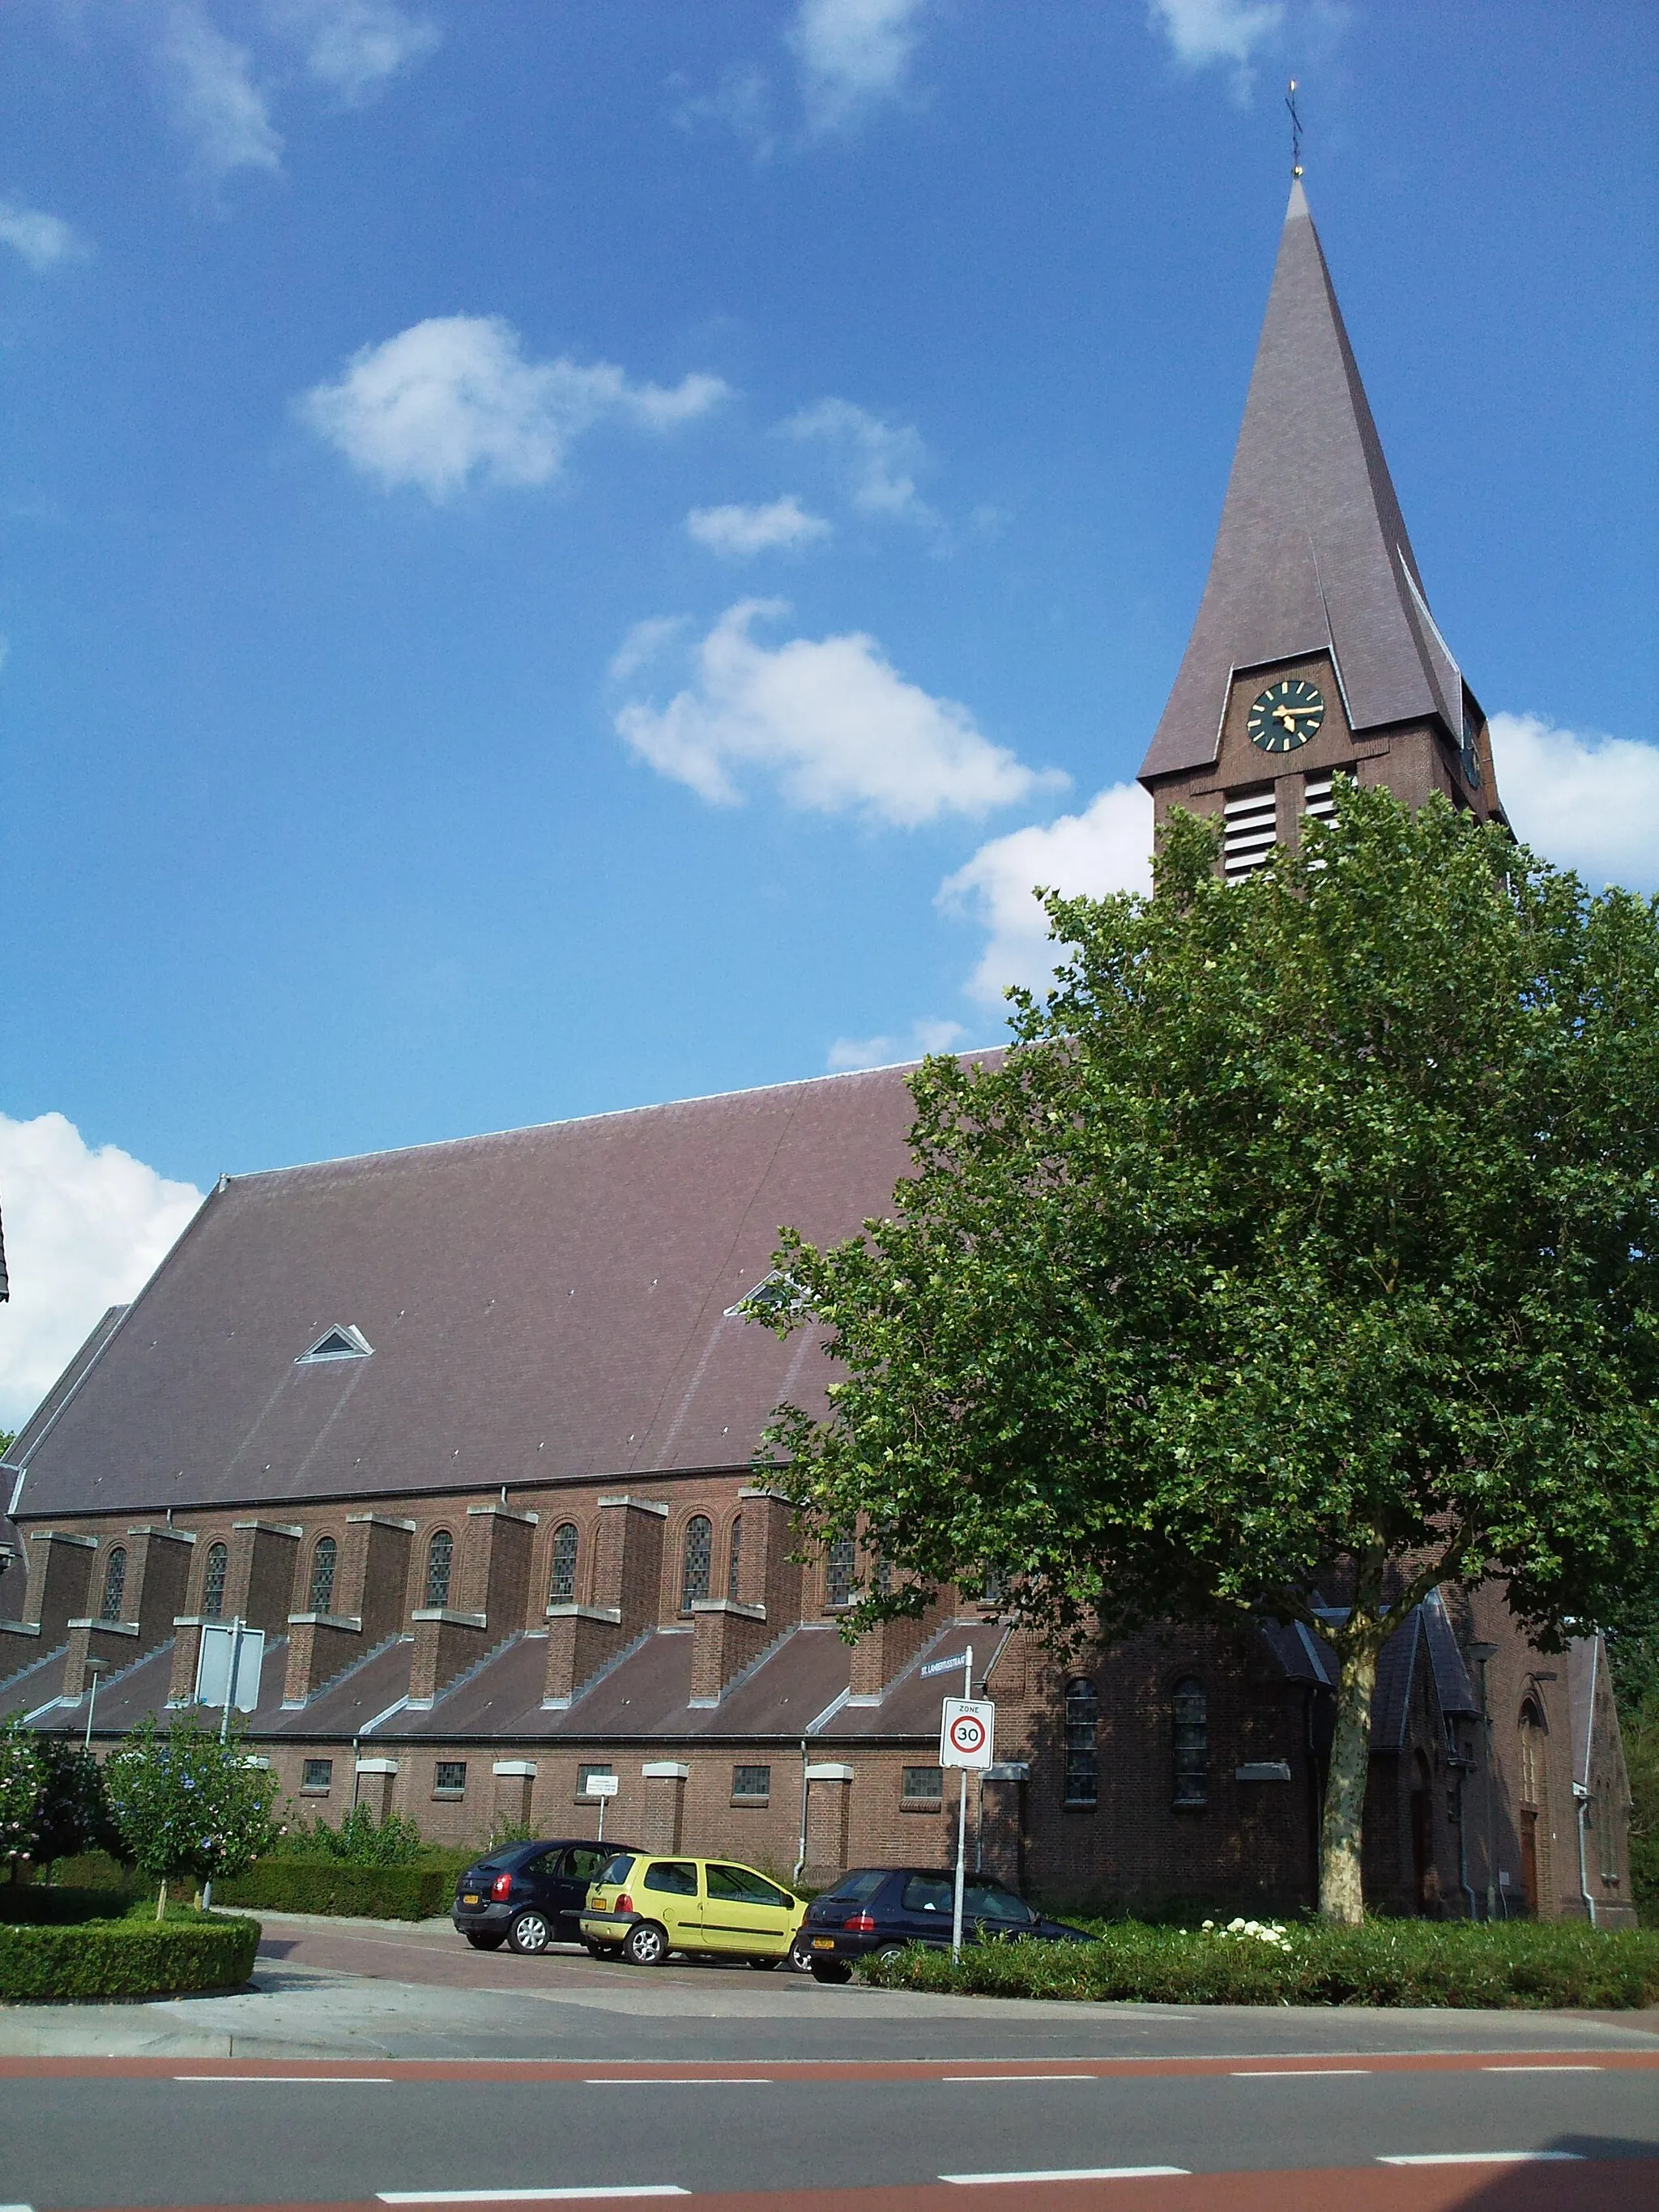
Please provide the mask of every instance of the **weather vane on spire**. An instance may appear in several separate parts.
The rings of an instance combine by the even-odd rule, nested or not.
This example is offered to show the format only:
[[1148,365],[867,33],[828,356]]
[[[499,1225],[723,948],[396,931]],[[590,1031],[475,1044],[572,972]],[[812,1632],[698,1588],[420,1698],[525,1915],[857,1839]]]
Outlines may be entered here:
[[1297,81],[1293,77],[1289,80],[1285,104],[1292,124],[1292,176],[1298,179],[1303,176],[1302,147],[1303,131],[1297,104]]

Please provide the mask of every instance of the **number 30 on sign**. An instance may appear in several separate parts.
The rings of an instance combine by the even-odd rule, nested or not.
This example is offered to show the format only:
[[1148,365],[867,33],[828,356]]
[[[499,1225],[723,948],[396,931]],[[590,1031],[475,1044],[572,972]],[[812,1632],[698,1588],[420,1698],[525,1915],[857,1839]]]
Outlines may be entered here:
[[994,1764],[994,1704],[987,1700],[945,1699],[943,1705],[939,1760],[941,1766],[981,1770]]

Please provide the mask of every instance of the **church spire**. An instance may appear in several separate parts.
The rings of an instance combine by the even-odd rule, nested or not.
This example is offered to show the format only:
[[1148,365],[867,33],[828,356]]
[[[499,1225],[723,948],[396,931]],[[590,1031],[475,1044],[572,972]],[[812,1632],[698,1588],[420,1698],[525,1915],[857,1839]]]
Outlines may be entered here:
[[[1483,815],[1497,809],[1481,715],[1433,618],[1299,177],[1293,179],[1270,295],[1205,592],[1173,689],[1139,774],[1163,805],[1232,777],[1340,769],[1404,745],[1414,757],[1365,773],[1415,801],[1437,785]],[[1271,730],[1297,741],[1252,753],[1228,743],[1234,720],[1243,739],[1250,703],[1269,675],[1292,664],[1295,676],[1334,690],[1316,755],[1281,714]]]

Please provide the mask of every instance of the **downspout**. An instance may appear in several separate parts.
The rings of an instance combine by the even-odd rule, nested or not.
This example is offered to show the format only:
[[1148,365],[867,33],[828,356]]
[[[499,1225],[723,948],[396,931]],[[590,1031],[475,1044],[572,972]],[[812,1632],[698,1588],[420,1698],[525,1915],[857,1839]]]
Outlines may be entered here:
[[1586,1707],[1583,1778],[1572,1784],[1577,1818],[1580,1893],[1591,1929],[1597,1927],[1595,1902],[1588,1886],[1586,1827],[1591,1797],[1589,1786],[1595,1723],[1595,1695],[1601,1645],[1598,1637],[1592,1642],[1590,1680]]
[[804,1735],[800,1740],[801,1774],[799,1826],[798,1856],[792,1873],[792,1884],[799,1885],[806,1860],[807,1848],[808,1792],[808,1739]]

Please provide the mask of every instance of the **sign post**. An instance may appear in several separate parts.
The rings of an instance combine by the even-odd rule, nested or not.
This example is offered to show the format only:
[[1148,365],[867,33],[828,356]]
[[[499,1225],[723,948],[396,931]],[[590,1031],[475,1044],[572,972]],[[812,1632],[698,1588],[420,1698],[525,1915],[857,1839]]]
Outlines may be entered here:
[[960,1664],[963,1670],[963,1697],[943,1700],[939,1765],[960,1769],[958,1826],[953,1912],[952,1957],[960,1959],[964,1893],[967,1778],[969,1771],[981,1771],[994,1761],[994,1705],[989,1700],[972,1698],[972,1645],[969,1645],[959,1659],[938,1662],[923,1672],[943,1671]]
[[597,1842],[603,1844],[605,1813],[607,1802],[619,1793],[619,1778],[613,1773],[609,1775],[590,1774],[586,1780],[586,1794],[599,1800],[598,1830]]

